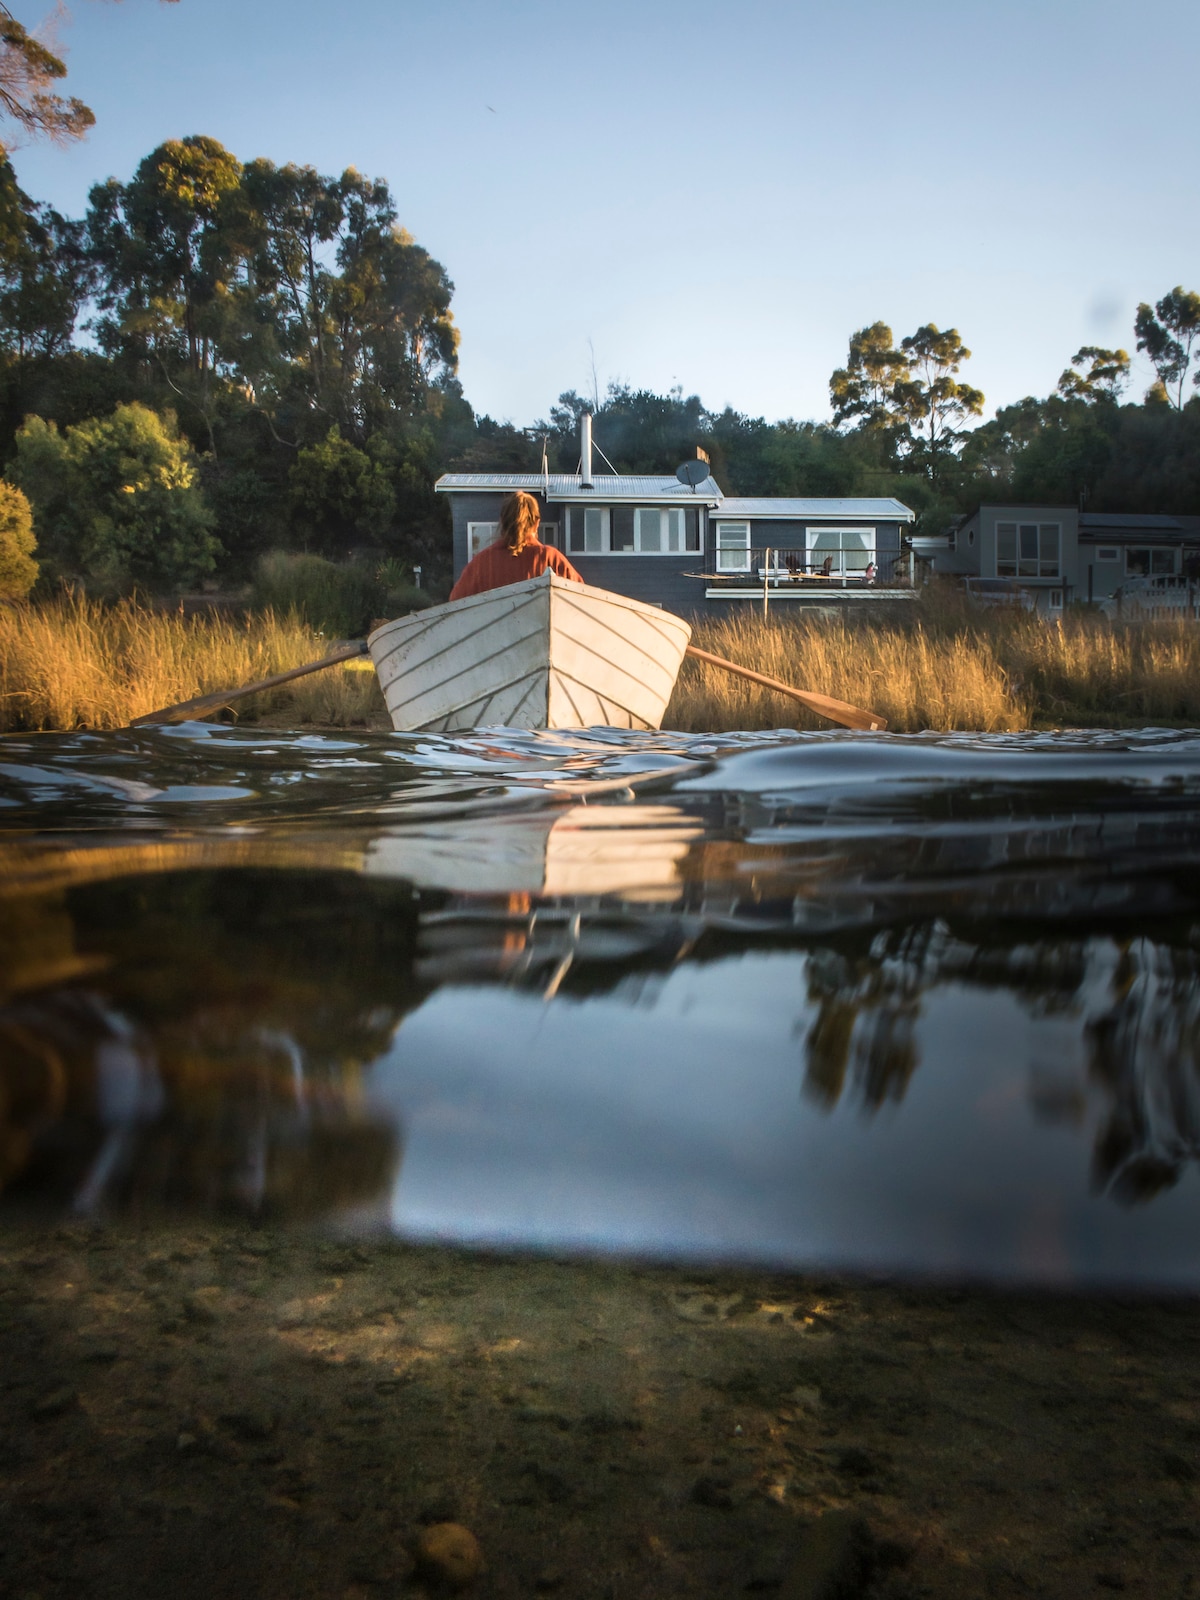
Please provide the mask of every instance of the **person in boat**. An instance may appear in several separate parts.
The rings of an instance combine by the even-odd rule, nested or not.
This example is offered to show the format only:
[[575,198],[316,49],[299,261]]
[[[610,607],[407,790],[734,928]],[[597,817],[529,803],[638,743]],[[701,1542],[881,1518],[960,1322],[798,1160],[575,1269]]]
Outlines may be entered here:
[[508,498],[502,507],[497,540],[474,557],[460,575],[450,594],[451,601],[537,577],[549,570],[559,576],[580,583],[585,581],[560,551],[539,541],[540,509],[535,496],[518,490]]

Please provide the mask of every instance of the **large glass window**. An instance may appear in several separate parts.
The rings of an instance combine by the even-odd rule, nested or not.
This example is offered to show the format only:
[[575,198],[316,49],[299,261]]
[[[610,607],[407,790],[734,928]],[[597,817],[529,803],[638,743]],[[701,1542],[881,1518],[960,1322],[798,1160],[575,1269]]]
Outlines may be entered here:
[[715,524],[716,536],[716,571],[721,572],[748,572],[750,568],[750,522],[729,522],[719,521]]
[[634,549],[641,553],[678,553],[698,547],[698,538],[694,532],[689,542],[687,535],[685,510],[681,508],[638,508],[634,515]]
[[1177,561],[1178,552],[1172,548],[1141,547],[1143,548],[1127,548],[1125,552],[1125,576],[1174,576],[1178,570]]
[[876,531],[874,527],[808,527],[806,536],[809,571],[817,575],[840,576],[862,576],[875,561],[876,549]]
[[608,508],[571,506],[567,509],[568,551],[573,554],[600,554],[609,552],[609,513]]
[[665,555],[700,551],[700,524],[694,514],[690,522],[685,507],[595,507],[574,505],[565,510],[565,544],[559,546],[571,554],[591,555],[608,554],[632,554]]
[[1059,523],[998,522],[996,526],[996,577],[1057,578],[1061,576],[1061,528]]

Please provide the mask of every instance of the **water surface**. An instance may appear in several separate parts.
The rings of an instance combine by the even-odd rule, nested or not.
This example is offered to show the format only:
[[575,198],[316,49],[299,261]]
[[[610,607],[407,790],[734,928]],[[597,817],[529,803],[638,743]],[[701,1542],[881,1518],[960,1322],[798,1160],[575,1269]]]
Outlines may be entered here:
[[466,737],[259,732],[196,724],[135,732],[7,737],[0,749],[0,1206],[62,1214],[235,1212],[490,1245],[990,1279],[1196,1287],[1200,1274],[1196,1145],[1200,1126],[1200,736],[1167,732],[1000,736],[527,734],[488,729]]

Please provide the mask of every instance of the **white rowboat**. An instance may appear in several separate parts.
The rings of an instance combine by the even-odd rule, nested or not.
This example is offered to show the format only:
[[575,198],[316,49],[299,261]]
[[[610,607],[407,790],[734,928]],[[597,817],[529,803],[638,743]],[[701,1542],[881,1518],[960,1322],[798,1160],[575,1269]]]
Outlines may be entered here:
[[368,644],[392,722],[396,730],[446,732],[490,725],[537,729],[599,726],[658,729],[691,636],[688,624],[670,612],[547,572],[539,577],[438,606],[389,622],[369,635]]

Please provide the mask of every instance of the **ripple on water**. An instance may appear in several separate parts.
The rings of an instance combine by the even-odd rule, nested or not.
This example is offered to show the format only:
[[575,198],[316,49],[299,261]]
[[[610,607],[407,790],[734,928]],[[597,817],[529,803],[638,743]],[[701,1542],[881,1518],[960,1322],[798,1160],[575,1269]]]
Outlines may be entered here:
[[354,1219],[422,1238],[1047,1281],[1197,1284],[1197,1157],[1200,1123],[1200,736],[1163,730],[1022,736],[483,731],[461,736],[289,733],[196,724],[104,734],[8,736],[0,749],[0,1176],[9,1198],[63,1209],[206,1208]]

